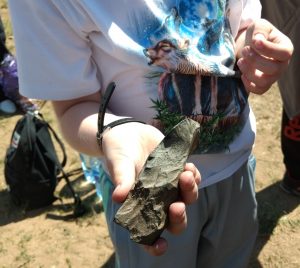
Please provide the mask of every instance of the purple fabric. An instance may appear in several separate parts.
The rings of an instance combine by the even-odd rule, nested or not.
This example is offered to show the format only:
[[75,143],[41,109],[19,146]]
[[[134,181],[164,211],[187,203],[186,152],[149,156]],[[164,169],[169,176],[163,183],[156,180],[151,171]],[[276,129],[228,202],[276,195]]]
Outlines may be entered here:
[[17,64],[16,60],[14,56],[9,53],[5,55],[3,60],[0,64],[0,86],[2,90],[4,97],[9,99],[16,104],[17,107],[23,112],[29,111],[33,111],[38,109],[37,105],[33,103],[28,99],[20,95],[19,90],[18,75],[17,68]]
[[0,84],[2,87],[3,92],[6,97],[15,102],[17,102],[19,98],[18,73],[17,75],[17,64],[15,58],[11,55],[7,54],[4,58],[5,59],[1,62],[0,69]]

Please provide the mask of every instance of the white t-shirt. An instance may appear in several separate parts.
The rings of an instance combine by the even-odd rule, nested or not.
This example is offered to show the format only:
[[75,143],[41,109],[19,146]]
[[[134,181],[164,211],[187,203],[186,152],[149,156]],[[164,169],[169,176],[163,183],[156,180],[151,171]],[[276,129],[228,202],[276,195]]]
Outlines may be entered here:
[[171,114],[188,116],[200,122],[203,127],[198,150],[190,159],[197,165],[202,175],[202,187],[209,185],[227,177],[237,170],[250,154],[255,136],[255,119],[249,107],[246,93],[240,79],[236,78],[234,40],[239,30],[245,27],[254,20],[260,17],[261,6],[259,0],[164,0],[117,0],[113,1],[97,0],[29,0],[25,1],[9,0],[9,7],[11,12],[16,45],[20,88],[23,95],[38,99],[61,100],[76,98],[102,90],[113,80],[117,86],[108,107],[116,115],[130,116],[153,124],[161,109],[166,109]]

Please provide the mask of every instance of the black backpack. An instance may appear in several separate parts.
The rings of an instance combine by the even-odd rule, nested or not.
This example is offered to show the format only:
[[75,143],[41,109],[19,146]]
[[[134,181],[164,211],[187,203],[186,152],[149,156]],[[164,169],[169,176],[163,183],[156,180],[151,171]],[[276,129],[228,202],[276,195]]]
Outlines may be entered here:
[[[84,209],[81,203],[81,199],[74,191],[67,174],[63,170],[67,160],[64,145],[50,125],[44,120],[41,113],[36,112],[28,112],[18,121],[12,134],[10,145],[6,151],[4,172],[6,183],[7,183],[10,195],[13,201],[17,206],[21,206],[28,210],[35,209],[47,206],[53,203],[56,199],[54,192],[59,180],[59,173],[65,179],[73,197],[75,206],[74,215],[78,216],[84,213]],[[63,158],[62,162],[59,161],[51,136],[50,131],[55,139],[61,147],[63,154]]]

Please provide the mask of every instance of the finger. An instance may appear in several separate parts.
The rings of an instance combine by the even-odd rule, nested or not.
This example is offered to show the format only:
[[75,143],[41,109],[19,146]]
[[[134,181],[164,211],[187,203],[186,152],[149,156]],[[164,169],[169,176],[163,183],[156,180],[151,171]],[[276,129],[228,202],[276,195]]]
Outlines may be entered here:
[[199,171],[193,163],[186,163],[184,170],[187,171],[191,171],[193,173],[195,180],[196,184],[199,185],[201,180],[201,176]]
[[248,92],[251,92],[255,94],[261,95],[267,91],[272,85],[274,83],[270,83],[270,85],[266,87],[261,87],[256,84],[248,79],[246,76],[246,75],[243,74],[241,77],[242,80],[245,87]]
[[258,52],[258,53],[263,55],[266,57],[282,62],[288,61],[290,59],[293,52],[293,46],[289,39],[277,30],[275,30],[278,36],[277,39],[282,39],[279,41],[270,41],[266,39],[264,35],[260,34],[256,34],[254,37],[252,44],[254,45],[250,46]]
[[196,183],[194,174],[190,171],[186,171],[182,173],[179,178],[179,185],[181,200],[186,204],[190,204],[196,201],[198,197],[198,188],[197,183]]
[[172,203],[169,208],[169,223],[167,228],[169,232],[170,232],[173,234],[179,234],[185,229],[187,225],[186,208],[184,203],[182,202],[174,202],[176,203]]
[[259,53],[267,57],[272,58],[279,61],[285,61],[289,60],[292,54],[293,50],[293,46],[290,39],[281,32],[273,25],[269,21],[262,19],[255,22],[249,26],[246,33],[246,37],[245,44],[250,46]]
[[133,185],[135,180],[135,175],[136,177],[134,162],[130,159],[129,159],[125,157],[117,160],[115,158],[114,160],[110,162],[108,160],[107,165],[111,175],[112,180],[116,187],[112,195],[112,199],[116,202],[120,203],[124,201]]
[[247,45],[251,46],[255,43],[253,43],[254,37],[258,34],[264,35],[263,36],[266,41],[271,31],[271,27],[269,22],[265,20],[262,19],[255,22],[254,22],[247,27],[245,42],[245,46],[247,46]]
[[[238,65],[243,75],[243,77],[247,78],[253,85],[252,84],[251,89],[255,84],[258,88],[263,89],[264,93],[267,89],[269,89],[272,84],[278,79],[278,75],[276,74],[269,75],[265,74],[259,70],[254,67],[253,64],[248,61],[244,59],[240,59],[238,62]],[[246,84],[244,82],[244,84],[247,88]]]
[[[282,62],[275,61],[269,58],[264,57],[260,55],[255,51],[248,46],[242,50],[242,55],[244,60],[244,64],[247,66],[251,65],[253,69],[257,69],[261,71],[263,73],[267,75],[279,75],[284,68],[285,68],[285,64],[281,63]],[[240,65],[240,62],[238,62],[238,65]]]
[[144,248],[150,255],[155,256],[159,256],[163,255],[166,251],[168,246],[167,241],[163,238],[159,238],[154,244],[150,246],[148,245],[144,245]]

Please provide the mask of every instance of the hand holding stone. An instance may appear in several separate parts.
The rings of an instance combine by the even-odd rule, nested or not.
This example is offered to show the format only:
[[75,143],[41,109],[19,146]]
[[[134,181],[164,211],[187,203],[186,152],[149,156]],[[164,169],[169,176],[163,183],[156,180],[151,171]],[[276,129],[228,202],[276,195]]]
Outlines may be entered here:
[[129,230],[131,239],[136,242],[147,245],[152,245],[158,239],[168,223],[168,211],[171,204],[177,201],[179,197],[178,180],[178,176],[184,170],[184,166],[188,157],[197,144],[200,125],[196,122],[189,119],[185,119],[172,129],[169,133],[149,156],[144,166],[133,187],[130,191],[127,198],[115,216],[115,222]]

